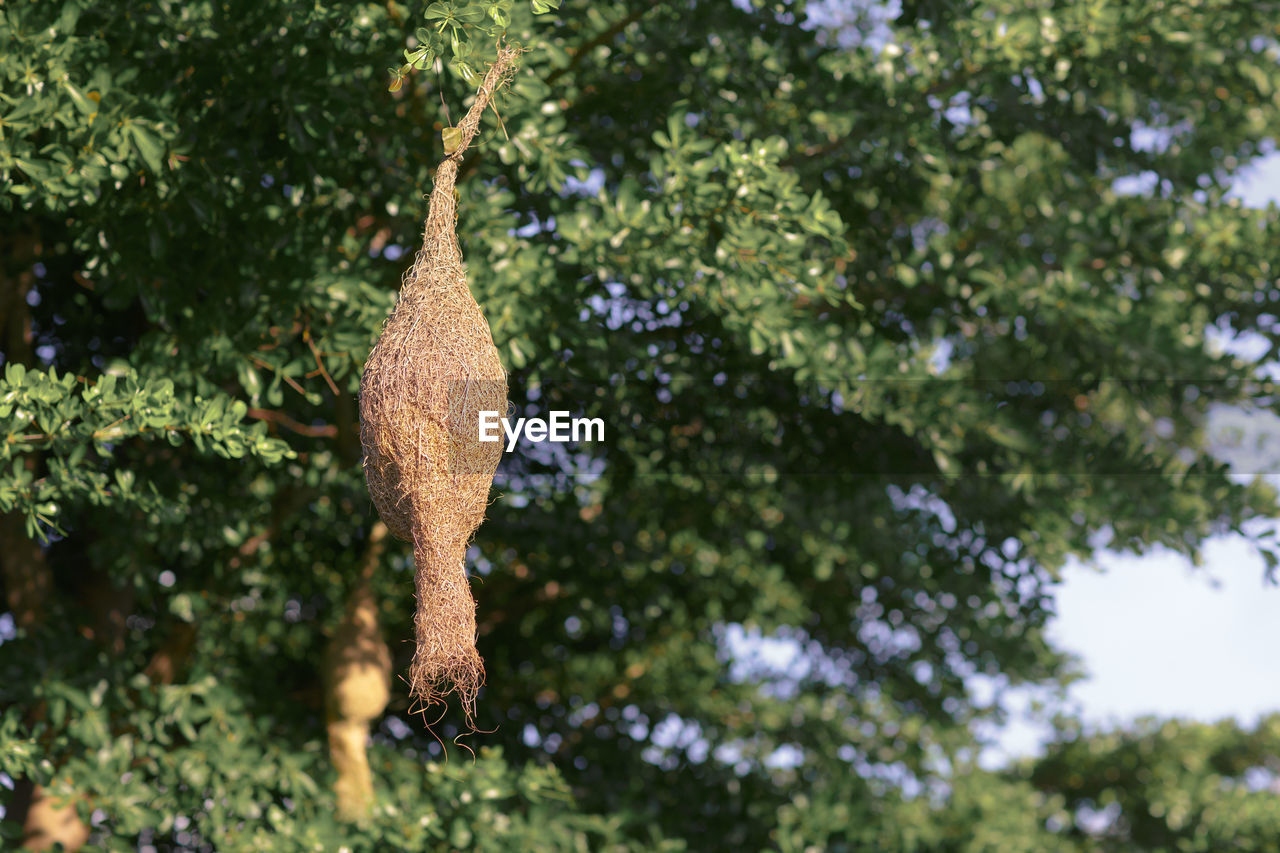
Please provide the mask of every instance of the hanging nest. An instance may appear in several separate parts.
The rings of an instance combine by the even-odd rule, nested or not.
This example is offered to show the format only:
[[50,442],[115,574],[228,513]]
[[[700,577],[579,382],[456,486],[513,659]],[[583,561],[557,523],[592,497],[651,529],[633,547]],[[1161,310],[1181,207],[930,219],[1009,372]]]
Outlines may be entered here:
[[360,414],[365,473],[371,497],[383,521],[396,537],[414,543],[416,600],[415,630],[416,646],[409,674],[410,695],[426,706],[456,691],[470,720],[485,672],[477,650],[475,607],[464,563],[467,544],[484,518],[493,477],[504,448],[501,442],[479,442],[479,412],[487,410],[507,414],[507,383],[489,326],[470,290],[455,229],[457,209],[454,188],[462,155],[477,133],[479,123],[493,93],[509,79],[518,51],[504,46],[486,75],[467,114],[457,127],[456,147],[437,168],[421,249],[404,277],[400,297],[368,359],[361,381]]

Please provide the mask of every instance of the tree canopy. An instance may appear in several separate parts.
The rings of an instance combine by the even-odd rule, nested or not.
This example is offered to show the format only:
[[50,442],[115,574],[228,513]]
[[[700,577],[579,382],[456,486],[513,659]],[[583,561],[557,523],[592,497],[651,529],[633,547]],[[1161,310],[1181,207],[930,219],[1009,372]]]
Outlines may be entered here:
[[[386,3],[258,0],[11,1],[0,6],[0,583],[0,774],[6,841],[52,809],[101,849],[1167,850],[1274,849],[1280,836],[1277,729],[1155,721],[1108,733],[1065,722],[1043,759],[983,770],[977,724],[1003,716],[973,685],[1059,685],[1072,665],[1044,634],[1068,556],[1162,547],[1197,558],[1207,536],[1230,531],[1252,535],[1272,567],[1277,546],[1253,523],[1277,512],[1272,489],[1236,479],[1204,447],[1206,415],[1217,405],[1276,408],[1274,384],[1253,363],[1208,344],[1209,332],[1250,333],[1276,347],[1280,209],[1248,210],[1227,193],[1233,177],[1280,135],[1279,8],[1230,0],[902,0],[894,17],[858,3],[749,0]],[[460,173],[458,230],[472,290],[491,324],[519,413],[569,410],[606,423],[605,441],[566,447],[527,444],[503,458],[489,515],[469,553],[487,681],[471,733],[453,708],[439,718],[412,713],[404,684],[414,600],[410,549],[383,539],[362,476],[356,411],[360,372],[420,236],[432,176],[499,32],[527,50]],[[391,701],[373,723],[371,810],[355,819],[335,808],[324,664],[360,591],[390,648]],[[748,651],[763,638],[787,640],[800,654],[782,669]]]

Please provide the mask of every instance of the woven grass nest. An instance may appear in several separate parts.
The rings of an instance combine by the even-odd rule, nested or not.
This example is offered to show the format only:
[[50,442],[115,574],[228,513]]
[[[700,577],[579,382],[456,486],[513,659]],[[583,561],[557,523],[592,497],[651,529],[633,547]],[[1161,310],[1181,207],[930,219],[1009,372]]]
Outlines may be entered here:
[[478,414],[485,410],[507,413],[507,382],[488,323],[470,291],[455,228],[457,211],[454,189],[461,156],[476,135],[482,115],[495,91],[509,80],[518,51],[504,46],[486,75],[467,114],[458,125],[458,145],[437,168],[421,249],[403,279],[399,299],[371,352],[361,380],[360,415],[365,474],[373,503],[392,534],[414,544],[416,590],[415,649],[408,677],[410,696],[426,706],[456,691],[469,720],[474,712],[476,695],[484,679],[483,663],[476,649],[476,607],[465,568],[465,549],[485,515],[493,477],[504,448],[501,442],[479,443]]

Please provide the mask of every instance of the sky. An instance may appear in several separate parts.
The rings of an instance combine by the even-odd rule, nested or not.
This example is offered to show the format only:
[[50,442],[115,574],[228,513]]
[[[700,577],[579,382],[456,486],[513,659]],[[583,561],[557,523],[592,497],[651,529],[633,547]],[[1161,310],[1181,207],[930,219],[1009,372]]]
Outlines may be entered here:
[[1163,554],[1142,557],[1105,555],[1102,573],[1076,563],[1067,570],[1067,581],[1058,596],[1059,615],[1050,632],[1060,647],[1079,653],[1091,678],[1075,687],[1072,694],[1089,719],[1129,718],[1146,714],[1183,715],[1209,720],[1232,716],[1247,723],[1268,712],[1280,711],[1280,669],[1276,654],[1280,644],[1280,588],[1264,583],[1262,561],[1243,539],[1223,537],[1209,542],[1204,568],[1194,570],[1184,558]]

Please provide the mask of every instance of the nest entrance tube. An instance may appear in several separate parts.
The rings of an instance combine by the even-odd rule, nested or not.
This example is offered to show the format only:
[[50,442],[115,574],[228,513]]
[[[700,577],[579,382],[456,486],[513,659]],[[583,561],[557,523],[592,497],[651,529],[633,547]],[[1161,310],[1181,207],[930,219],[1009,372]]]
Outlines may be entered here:
[[393,535],[413,543],[417,605],[414,623],[416,646],[408,677],[411,697],[426,706],[456,691],[469,720],[474,714],[476,694],[484,679],[483,663],[477,651],[475,606],[465,568],[466,547],[485,515],[492,480],[503,451],[502,442],[479,442],[479,414],[483,411],[507,412],[507,381],[488,324],[470,291],[455,229],[457,209],[454,188],[462,155],[473,139],[492,94],[509,78],[518,51],[502,46],[459,127],[458,146],[437,167],[421,248],[403,279],[399,299],[370,355],[361,380],[360,415],[365,475],[375,507]]

